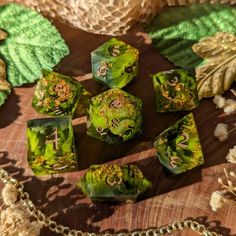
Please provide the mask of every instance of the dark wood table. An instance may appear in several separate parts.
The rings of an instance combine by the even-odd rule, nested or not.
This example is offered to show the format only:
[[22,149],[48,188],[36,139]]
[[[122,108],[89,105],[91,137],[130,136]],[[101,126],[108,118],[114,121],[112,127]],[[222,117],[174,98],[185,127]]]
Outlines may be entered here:
[[[0,148],[1,154],[0,165],[5,167],[12,175],[25,184],[25,188],[37,206],[49,216],[61,223],[70,227],[92,232],[109,232],[140,229],[161,226],[172,222],[189,218],[196,220],[207,225],[212,229],[226,235],[236,235],[236,224],[235,217],[236,206],[226,207],[216,213],[212,212],[209,204],[211,193],[219,188],[217,178],[223,175],[223,167],[231,168],[236,167],[226,163],[225,158],[229,149],[235,145],[236,133],[231,134],[229,139],[225,143],[220,143],[212,135],[217,122],[229,123],[232,127],[236,120],[235,115],[227,116],[220,110],[215,109],[212,99],[204,99],[198,108],[193,111],[198,128],[205,158],[205,164],[201,168],[197,168],[182,175],[174,177],[166,177],[155,155],[152,143],[157,134],[185,115],[185,112],[160,114],[155,112],[153,85],[149,75],[156,72],[173,68],[172,64],[164,59],[143,36],[141,29],[137,29],[132,32],[119,38],[139,49],[140,53],[140,59],[139,63],[140,69],[139,76],[124,89],[130,93],[141,98],[144,105],[144,117],[143,134],[126,143],[118,146],[112,146],[98,141],[86,135],[85,117],[74,119],[74,124],[80,171],[40,178],[35,177],[27,164],[25,131],[26,131],[26,120],[40,117],[31,106],[32,96],[36,86],[32,85],[15,89],[4,106],[0,108]],[[78,191],[75,186],[85,169],[92,164],[104,163],[111,161],[121,163],[136,163],[153,183],[153,187],[135,204],[93,204]],[[91,34],[71,27],[56,20],[54,22],[69,46],[71,53],[56,67],[56,71],[75,77],[90,91],[96,94],[106,89],[91,78],[90,52],[108,40],[110,37]],[[42,233],[43,236],[54,235],[45,229]],[[184,233],[174,235],[196,235],[188,231]],[[229,91],[226,97],[234,97]]]

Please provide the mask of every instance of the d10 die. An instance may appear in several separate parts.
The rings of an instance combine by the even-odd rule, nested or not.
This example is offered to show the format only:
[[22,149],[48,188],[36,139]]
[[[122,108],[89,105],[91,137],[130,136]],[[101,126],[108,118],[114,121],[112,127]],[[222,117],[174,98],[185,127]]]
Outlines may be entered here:
[[57,118],[53,118],[37,119],[29,120],[27,124],[27,145],[28,161],[30,166],[35,174],[36,175],[44,175],[64,172],[68,172],[77,170],[77,160],[75,152],[74,139],[73,130],[70,117],[59,117]]
[[168,112],[185,110],[188,111],[193,109],[199,105],[198,95],[197,90],[197,85],[195,79],[189,75],[186,71],[179,69],[174,70],[161,72],[156,74],[152,76],[156,100],[156,108],[157,112]]
[[118,144],[122,142],[126,141],[134,137],[134,135],[141,132],[142,118],[142,101],[138,98],[131,95],[119,89],[110,89],[97,96],[92,98],[90,104],[88,113],[87,134],[91,136],[111,144]]
[[80,98],[82,91],[82,87],[79,83],[74,81],[72,78],[58,73],[52,72],[44,72],[44,76],[38,81],[35,92],[33,98],[32,105],[38,113],[44,114],[52,116],[68,115],[73,116]]
[[113,38],[101,46],[91,53],[92,71],[94,78],[98,81],[106,85],[111,88],[121,88],[125,86],[137,75],[138,71],[138,50],[125,43],[114,38]]
[[194,121],[193,114],[189,114],[177,122],[171,127],[159,135],[154,143],[154,146],[156,150],[160,163],[166,168],[173,174],[179,174],[185,172],[198,166],[204,164],[204,159],[198,134],[196,126]]
[[78,183],[78,187],[81,189],[84,194],[88,196],[94,201],[118,201],[120,202],[135,201],[138,196],[144,192],[147,188],[151,186],[151,182],[148,181],[143,175],[139,168],[135,165],[92,165],[89,169],[81,179]]

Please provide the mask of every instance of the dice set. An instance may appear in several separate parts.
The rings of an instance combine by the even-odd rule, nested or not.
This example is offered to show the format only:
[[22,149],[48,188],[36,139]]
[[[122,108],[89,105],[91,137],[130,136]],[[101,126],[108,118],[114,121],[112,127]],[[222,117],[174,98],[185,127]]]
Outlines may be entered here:
[[[55,117],[48,118],[29,120],[27,126],[27,139],[28,161],[35,175],[46,175],[77,170],[77,158],[75,150],[73,128],[70,120],[75,114],[84,112],[84,107],[87,106],[87,135],[109,144],[120,144],[131,139],[142,132],[142,100],[126,92],[121,89],[134,79],[138,72],[138,50],[127,44],[114,38],[113,38],[95,50],[91,54],[92,73],[95,80],[105,85],[109,89],[93,97],[84,89],[80,83],[67,76],[53,72],[44,72],[44,76],[38,82],[33,98],[32,105],[38,113]],[[89,196],[93,201],[117,201],[122,202],[135,201],[139,195],[151,186],[151,182],[146,179],[140,169],[135,165],[103,165],[92,165],[80,180],[77,185],[85,195]],[[196,126],[192,112],[190,113],[158,136],[153,144],[155,148],[160,164],[173,175],[181,174],[205,163]],[[152,76],[157,112],[190,111],[199,105],[198,93],[195,79],[181,68],[157,73]]]

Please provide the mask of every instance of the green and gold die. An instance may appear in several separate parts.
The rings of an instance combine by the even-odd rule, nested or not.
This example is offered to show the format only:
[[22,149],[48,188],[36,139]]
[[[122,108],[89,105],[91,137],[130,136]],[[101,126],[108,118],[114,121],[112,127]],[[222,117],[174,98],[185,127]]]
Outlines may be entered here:
[[69,172],[77,170],[77,159],[75,150],[73,130],[70,117],[58,117],[56,118],[51,118],[35,119],[27,121],[27,150],[28,162],[35,175],[45,175],[65,172]]
[[89,170],[83,176],[78,183],[78,187],[81,189],[84,194],[90,197],[92,201],[111,201],[126,202],[135,201],[139,195],[146,191],[146,189],[151,186],[151,182],[146,179],[140,169],[135,165],[109,165],[105,164],[103,165],[96,165],[90,166]]
[[199,102],[197,90],[197,86],[195,78],[191,76],[185,71],[181,69],[176,69],[168,71],[160,72],[152,76],[155,95],[156,105],[156,112],[164,112],[185,111],[189,111],[193,109],[199,105]]
[[68,115],[73,116],[75,112],[80,98],[83,91],[83,89],[80,83],[73,80],[73,78],[54,72],[50,72],[44,71],[44,76],[38,81],[35,92],[33,98],[32,105],[37,112],[43,114],[53,116],[57,116]]
[[90,102],[88,114],[87,131],[88,135],[110,144],[118,144],[126,141],[132,138],[137,134],[141,133],[142,119],[142,101],[138,98],[117,88],[108,90],[92,98]]
[[138,57],[139,53],[138,50],[127,44],[114,38],[113,38],[92,52],[91,54],[92,72],[95,79],[111,88],[122,88],[128,84],[132,80],[137,76],[138,72]]
[[154,146],[156,150],[158,159],[163,166],[171,173],[175,175],[185,172],[203,164],[204,164],[204,159],[200,142],[196,125],[194,119],[193,114],[191,113],[175,123],[174,125],[163,132],[157,137],[154,143]]

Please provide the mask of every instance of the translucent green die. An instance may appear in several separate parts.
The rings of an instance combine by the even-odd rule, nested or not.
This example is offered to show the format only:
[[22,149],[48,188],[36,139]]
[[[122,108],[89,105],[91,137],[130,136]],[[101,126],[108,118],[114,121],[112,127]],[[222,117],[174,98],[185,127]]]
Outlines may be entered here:
[[157,137],[154,143],[154,146],[156,150],[160,163],[166,168],[174,175],[182,173],[194,168],[200,165],[204,164],[204,159],[198,134],[195,122],[194,121],[193,114],[189,114],[177,122],[171,127],[166,130]]
[[80,98],[83,89],[81,85],[70,77],[58,73],[52,72],[44,72],[44,76],[38,81],[35,92],[33,98],[32,105],[38,113],[44,114],[52,116],[68,115],[73,116]]
[[121,88],[127,85],[133,78],[137,76],[138,72],[138,57],[139,53],[138,50],[125,43],[114,38],[113,38],[92,52],[91,54],[92,72],[95,79],[111,88]]
[[156,108],[157,112],[166,112],[179,111],[183,110],[188,111],[193,109],[199,105],[198,95],[197,90],[197,85],[194,77],[190,76],[186,71],[179,69],[173,69],[175,70],[166,71],[158,73],[152,76],[156,100]]
[[70,117],[60,117],[56,118],[52,118],[38,119],[29,120],[27,124],[27,145],[28,161],[30,166],[35,174],[36,175],[43,175],[74,171],[77,170],[77,160],[75,152],[74,139],[73,130]]
[[78,183],[78,187],[81,189],[84,194],[88,196],[94,201],[116,201],[120,202],[135,201],[138,196],[144,192],[147,188],[151,186],[151,182],[148,181],[143,175],[140,169],[135,165],[92,165],[89,169],[80,180]]
[[119,89],[111,89],[104,92],[97,96],[92,98],[90,104],[88,114],[87,130],[87,134],[93,137],[101,140],[111,144],[118,144],[122,142],[126,141],[134,137],[134,135],[141,132],[142,118],[142,101],[138,98],[131,95]]

